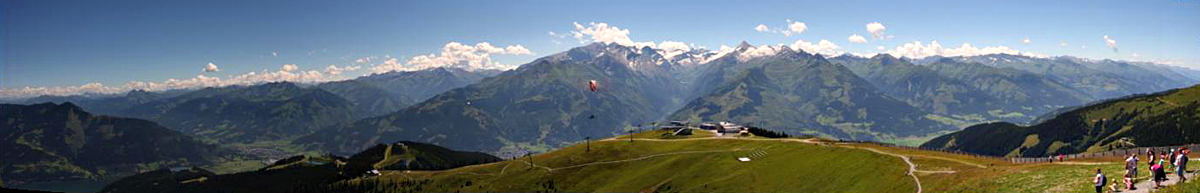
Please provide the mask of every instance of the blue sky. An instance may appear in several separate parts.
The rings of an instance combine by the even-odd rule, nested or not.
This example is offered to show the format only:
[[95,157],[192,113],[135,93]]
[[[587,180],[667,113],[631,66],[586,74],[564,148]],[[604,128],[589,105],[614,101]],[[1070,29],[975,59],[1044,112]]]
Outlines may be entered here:
[[[43,93],[97,91],[83,84],[100,83],[111,91],[131,81],[149,82],[184,85],[187,80],[212,81],[213,77],[229,82],[241,75],[244,80],[271,78],[291,64],[298,69],[287,71],[290,76],[323,76],[304,80],[317,81],[358,76],[372,72],[372,67],[383,65],[389,56],[403,67],[416,55],[439,54],[450,41],[473,46],[483,41],[500,48],[520,45],[521,51],[484,51],[488,63],[517,65],[580,45],[580,41],[570,35],[576,22],[588,28],[593,21],[628,30],[632,41],[676,41],[710,49],[745,41],[755,44],[790,44],[798,40],[815,43],[823,39],[838,46],[837,51],[848,53],[873,53],[891,51],[919,40],[926,47],[934,40],[946,48],[956,48],[965,42],[979,48],[1003,46],[1011,50],[1053,56],[1064,55],[1097,58],[1161,62],[1200,69],[1200,0],[1079,1],[727,1],[361,1],[341,2],[317,1],[59,1],[15,0],[0,2],[0,87],[7,96],[26,86]],[[806,24],[805,31],[789,35],[754,30],[760,23],[776,31],[787,29],[789,20]],[[883,38],[873,38],[865,26],[874,21],[886,26]],[[852,43],[847,38],[854,34],[866,37],[867,43]],[[332,76],[326,68],[333,64],[344,72]],[[209,62],[219,67],[217,72],[203,72]],[[1105,42],[1104,35],[1115,41],[1115,51]],[[371,62],[355,62],[359,59],[372,58]],[[568,34],[560,38],[547,33]]]

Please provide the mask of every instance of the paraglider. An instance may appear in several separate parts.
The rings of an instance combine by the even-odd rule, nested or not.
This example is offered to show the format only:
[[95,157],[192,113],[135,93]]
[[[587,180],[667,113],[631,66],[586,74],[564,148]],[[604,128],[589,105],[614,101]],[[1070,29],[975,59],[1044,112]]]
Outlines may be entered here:
[[[597,91],[597,81],[595,80],[590,80],[589,82],[589,86],[592,93],[593,91],[593,93]],[[597,117],[593,114],[589,116],[588,119],[594,119]]]
[[596,80],[590,80],[589,83],[590,89],[593,93],[594,92],[597,90],[597,84]]

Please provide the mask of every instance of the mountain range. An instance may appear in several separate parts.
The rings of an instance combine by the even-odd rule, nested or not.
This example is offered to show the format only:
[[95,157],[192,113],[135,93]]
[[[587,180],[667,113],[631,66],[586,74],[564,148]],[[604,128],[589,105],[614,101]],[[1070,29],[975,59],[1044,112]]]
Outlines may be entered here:
[[[807,133],[847,139],[872,139],[882,136],[906,136],[921,135],[953,128],[925,118],[926,113],[884,93],[874,86],[845,67],[831,63],[822,56],[794,50],[786,47],[754,47],[744,43],[732,52],[709,63],[695,89],[701,93],[706,93],[672,114],[670,119],[697,122],[731,121],[795,133]],[[747,57],[751,50],[761,51],[768,48],[772,54],[758,57]]]
[[109,193],[132,192],[298,192],[310,187],[319,187],[342,180],[371,175],[368,171],[379,170],[441,170],[500,161],[499,157],[477,152],[456,151],[433,145],[406,141],[396,143],[380,144],[348,157],[328,156],[295,156],[277,161],[258,170],[229,174],[218,174],[199,168],[162,169],[123,178],[107,186],[99,192]]
[[[441,145],[449,148],[495,152],[502,147],[556,147],[588,137],[598,138],[620,133],[627,127],[656,120],[670,111],[672,106],[682,101],[683,88],[678,80],[671,78],[671,64],[655,64],[665,60],[653,50],[597,43],[541,58],[510,71],[484,79],[477,83],[440,94],[430,99],[388,115],[364,119],[326,128],[311,135],[298,139],[296,143],[340,153],[355,152],[383,141],[411,140]],[[590,91],[587,86],[592,79],[599,83],[597,91]]]
[[1200,127],[1200,84],[1189,87],[1150,94],[1134,95],[1100,102],[1062,112],[1051,118],[1034,125],[1024,126],[1003,122],[975,125],[960,131],[932,139],[921,146],[927,148],[961,151],[988,155],[1018,157],[1038,157],[1052,155],[1102,151],[1132,147],[1148,147],[1200,143],[1200,137],[1195,128]]
[[[40,97],[26,101],[70,101],[98,113],[147,119],[200,138],[217,142],[250,143],[261,141],[285,141],[310,150],[349,154],[374,146],[377,142],[409,140],[437,144],[452,148],[511,155],[548,150],[588,138],[612,136],[669,119],[696,122],[726,121],[764,127],[795,134],[810,134],[843,139],[876,140],[929,136],[984,122],[1003,121],[1025,124],[1060,108],[1076,106],[1106,98],[1171,89],[1197,83],[1193,70],[1147,63],[1058,57],[1047,58],[1000,54],[960,57],[897,58],[884,54],[868,58],[849,55],[830,57],[784,46],[753,46],[744,42],[735,48],[713,51],[698,49],[687,51],[595,43],[543,57],[510,71],[465,70],[453,68],[434,68],[420,71],[380,73],[348,80],[309,85],[285,82],[164,92],[133,91],[121,96]],[[595,92],[586,87],[593,79],[600,85]]]
[[123,95],[44,96],[27,99],[24,103],[54,102],[58,103],[67,102],[78,103],[84,109],[102,114],[147,119],[184,133],[219,142],[252,143],[261,141],[288,140],[310,133],[320,128],[342,122],[390,113],[440,92],[467,85],[494,74],[498,71],[467,71],[459,69],[433,68],[421,71],[380,73],[348,80],[309,85],[287,82],[277,82],[258,85],[215,87],[192,90],[174,90],[163,92],[131,91]]
[[94,115],[69,102],[61,104],[46,103],[31,105],[20,105],[6,104],[0,105],[0,134],[0,164],[0,176],[4,176],[6,184],[60,180],[91,180],[113,176],[127,175],[139,172],[174,166],[200,165],[218,162],[229,150],[205,143],[147,120]]

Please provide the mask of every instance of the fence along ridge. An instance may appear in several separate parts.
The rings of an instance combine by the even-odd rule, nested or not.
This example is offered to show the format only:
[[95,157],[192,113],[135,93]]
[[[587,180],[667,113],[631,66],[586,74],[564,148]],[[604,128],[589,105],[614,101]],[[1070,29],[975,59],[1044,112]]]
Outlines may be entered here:
[[[838,142],[866,143],[889,147],[932,151],[976,157],[1003,160],[1009,161],[1013,163],[1023,163],[1050,162],[1058,156],[1026,157],[1007,157],[979,154],[954,150],[953,151],[933,148],[929,148],[906,146],[874,141],[854,140],[840,140],[839,138]],[[1133,154],[1138,154],[1145,153],[1145,149],[1153,149],[1156,153],[1184,147],[1191,149],[1200,149],[1200,144],[1186,144],[1184,145],[1146,147],[1138,147],[1118,149],[1099,152],[1085,153],[1067,154],[1061,155],[1063,160],[1118,156],[1123,156]]]

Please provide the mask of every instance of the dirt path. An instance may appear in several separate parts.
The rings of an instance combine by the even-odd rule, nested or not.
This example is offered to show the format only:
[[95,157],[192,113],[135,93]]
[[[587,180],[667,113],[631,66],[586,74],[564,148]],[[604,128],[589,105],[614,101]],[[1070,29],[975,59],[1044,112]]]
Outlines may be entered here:
[[955,162],[960,163],[966,165],[974,166],[980,168],[987,168],[989,167],[981,164],[973,163],[956,159],[949,158],[943,157],[932,156],[924,155],[912,155],[912,157],[918,157],[943,160]]
[[922,193],[923,189],[919,179],[915,174],[918,170],[917,169],[917,165],[912,162],[908,156],[891,153],[886,152],[872,148],[858,147],[846,147],[848,148],[852,148],[865,149],[877,153],[897,157],[901,158],[904,161],[909,165],[909,169],[907,175],[911,176],[915,182],[917,186],[917,193]]
[[[535,164],[531,164],[537,167],[543,168],[551,172],[555,170],[566,169],[588,166],[595,165],[606,164],[621,163],[626,162],[643,160],[661,156],[684,154],[708,153],[725,152],[739,151],[752,150],[745,148],[737,148],[739,149],[721,150],[692,151],[673,152],[667,153],[657,154],[635,158],[620,160],[587,163],[555,168],[552,168]],[[522,160],[522,162],[529,164],[529,161]]]
[[1157,100],[1168,104],[1174,107],[1178,107],[1179,105],[1175,103],[1165,100],[1160,97],[1155,97],[1156,100],[1157,98]]
[[[1154,182],[1148,179],[1146,180],[1142,180],[1138,183],[1135,184],[1136,190],[1131,191],[1121,189],[1124,187],[1118,187],[1118,190],[1122,190],[1121,193],[1148,193],[1154,190]],[[1168,180],[1161,183],[1161,185],[1165,187],[1168,186],[1173,185],[1179,182],[1178,174],[1173,173],[1167,173]],[[1195,180],[1196,172],[1192,172],[1187,174],[1188,180]],[[1141,172],[1150,171],[1146,168],[1140,168],[1146,171],[1138,171]],[[1115,178],[1113,177],[1109,177],[1110,180]]]

